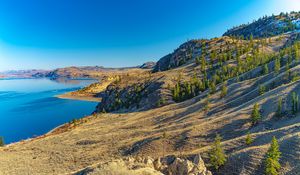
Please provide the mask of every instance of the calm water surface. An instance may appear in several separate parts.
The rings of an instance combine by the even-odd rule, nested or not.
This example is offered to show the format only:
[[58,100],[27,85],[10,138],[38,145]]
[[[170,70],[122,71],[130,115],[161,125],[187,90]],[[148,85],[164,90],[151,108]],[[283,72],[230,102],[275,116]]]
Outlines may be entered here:
[[56,95],[61,94],[78,89],[96,81],[93,80],[74,80],[62,79],[54,81],[47,79],[12,79],[8,80],[0,80],[0,136],[4,137],[6,143],[10,143],[38,135],[44,134],[54,128],[75,118],[79,118],[91,114],[95,108],[97,104],[96,102],[90,102],[75,100],[60,99],[55,97]]

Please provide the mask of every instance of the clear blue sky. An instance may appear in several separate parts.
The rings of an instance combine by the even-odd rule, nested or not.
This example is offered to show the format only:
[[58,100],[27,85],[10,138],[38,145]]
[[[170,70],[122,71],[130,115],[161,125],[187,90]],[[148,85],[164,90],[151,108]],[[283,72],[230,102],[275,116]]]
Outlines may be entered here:
[[134,66],[149,61],[156,61],[161,57],[171,52],[182,43],[188,39],[201,38],[209,38],[222,35],[227,29],[235,25],[249,22],[266,14],[277,14],[282,11],[300,10],[300,0],[214,0],[107,0],[0,0],[0,70],[41,68],[46,69],[76,65],[100,65],[108,67]]

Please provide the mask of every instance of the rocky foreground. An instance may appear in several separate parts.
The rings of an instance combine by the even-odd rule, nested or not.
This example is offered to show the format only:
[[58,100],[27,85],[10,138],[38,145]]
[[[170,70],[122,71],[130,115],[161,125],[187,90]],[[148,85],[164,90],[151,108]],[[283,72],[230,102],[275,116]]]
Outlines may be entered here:
[[200,155],[196,155],[192,161],[185,159],[179,158],[174,156],[165,158],[152,159],[151,157],[141,158],[143,157],[132,158],[134,157],[128,157],[124,160],[120,159],[115,160],[96,165],[92,167],[85,168],[85,169],[74,174],[79,175],[130,175],[139,175],[143,174],[152,175],[162,175],[166,174],[171,175],[212,175],[212,172],[208,171]]

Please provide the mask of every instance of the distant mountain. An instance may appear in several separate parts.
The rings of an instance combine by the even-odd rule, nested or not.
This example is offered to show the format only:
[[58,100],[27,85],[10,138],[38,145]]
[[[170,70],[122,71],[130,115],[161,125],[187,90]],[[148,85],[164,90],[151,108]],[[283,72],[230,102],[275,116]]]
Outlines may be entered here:
[[78,67],[74,66],[62,68],[58,68],[53,70],[43,70],[39,69],[23,70],[15,70],[7,71],[0,73],[0,78],[40,78],[45,77],[54,79],[62,77],[75,78],[91,78],[101,76],[102,73],[105,72],[120,71],[130,69],[137,69],[135,68],[144,69],[151,69],[155,66],[156,62],[147,62],[143,64],[142,65],[133,67],[115,68],[106,68],[102,66],[82,66]]
[[293,12],[289,13],[282,13],[276,16],[274,15],[270,16],[266,16],[248,24],[243,24],[241,25],[228,30],[229,31],[225,32],[223,36],[241,36],[245,38],[249,38],[252,34],[254,38],[265,37],[269,37],[300,29],[300,12]]
[[36,69],[32,69],[30,70],[13,70],[2,72],[0,74],[0,78],[32,78],[35,76],[33,75],[40,74],[46,74],[50,71],[46,70]]

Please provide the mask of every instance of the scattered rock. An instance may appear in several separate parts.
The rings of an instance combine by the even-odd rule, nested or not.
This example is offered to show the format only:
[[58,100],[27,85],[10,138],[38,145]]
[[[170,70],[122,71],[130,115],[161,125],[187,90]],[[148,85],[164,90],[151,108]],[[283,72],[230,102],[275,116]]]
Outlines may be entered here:
[[[211,171],[208,171],[200,155],[196,155],[193,161],[172,156],[173,162],[168,163],[168,161],[163,161],[165,163],[162,163],[162,159],[160,158],[154,160],[153,158],[149,157],[137,157],[135,158],[131,157],[127,157],[123,159],[111,160],[113,161],[103,163],[98,165],[94,167],[89,167],[81,171],[74,174],[75,175],[123,175],[153,175],[212,175]],[[170,157],[166,157],[165,159],[170,159]]]

